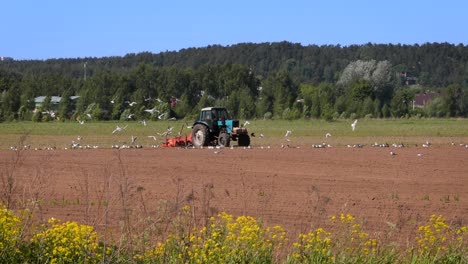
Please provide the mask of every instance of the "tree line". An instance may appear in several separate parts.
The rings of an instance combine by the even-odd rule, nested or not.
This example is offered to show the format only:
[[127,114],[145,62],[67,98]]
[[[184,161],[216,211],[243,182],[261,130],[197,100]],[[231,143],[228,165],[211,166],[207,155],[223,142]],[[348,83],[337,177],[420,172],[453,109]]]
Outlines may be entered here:
[[[429,43],[422,45],[378,44],[354,45],[343,47],[338,45],[308,46],[286,42],[257,44],[245,43],[225,47],[217,45],[200,48],[191,48],[173,52],[128,54],[122,57],[5,61],[0,62],[0,121],[25,120],[46,121],[55,119],[70,120],[89,118],[97,120],[162,119],[169,118],[193,118],[203,106],[226,106],[237,118],[278,118],[282,119],[321,118],[328,120],[340,118],[377,118],[419,116],[438,117],[466,117],[468,112],[468,46],[443,43]],[[412,106],[415,95],[427,91],[435,92],[438,96],[422,108]],[[47,96],[41,108],[34,112],[35,107],[34,98],[38,96]],[[50,100],[51,96],[62,96],[59,106],[52,107]],[[80,96],[75,103],[69,97],[74,95]],[[49,116],[53,107],[56,114]],[[168,113],[163,116],[154,113]]]

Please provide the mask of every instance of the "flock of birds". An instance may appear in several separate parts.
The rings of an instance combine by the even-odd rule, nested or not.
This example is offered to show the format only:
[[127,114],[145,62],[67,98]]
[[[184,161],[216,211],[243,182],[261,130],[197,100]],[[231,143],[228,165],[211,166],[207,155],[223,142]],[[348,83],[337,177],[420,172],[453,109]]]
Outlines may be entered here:
[[[167,118],[169,113],[167,112],[161,112],[155,105],[153,108],[149,109],[144,109],[143,111],[148,113],[152,116],[157,114],[157,119],[162,120],[169,120],[174,121],[177,119],[174,117]],[[137,102],[133,101],[124,101],[124,103],[131,107],[132,107],[138,104]],[[54,118],[56,117],[56,114],[52,111],[46,111],[41,113],[46,114],[47,114]],[[126,116],[126,120],[130,120],[134,119],[135,115],[134,113],[131,113]],[[85,113],[85,115],[86,119],[91,120],[93,116],[89,113]],[[80,120],[77,120],[80,125],[84,125],[86,120],[82,119],[78,119]],[[164,101],[158,98],[154,99],[156,101],[160,104],[164,103]],[[147,124],[146,120],[141,121],[138,122],[142,123],[145,127]],[[144,101],[147,101],[154,100],[150,97],[146,98],[144,98]],[[112,103],[110,104],[115,104],[116,97],[110,101]],[[176,101],[179,101],[179,99],[175,98]]]
[[[151,148],[159,148],[162,146],[156,142],[158,142],[158,137],[161,137],[161,142],[165,142],[166,138],[173,135],[173,131],[174,127],[169,127],[164,132],[156,133],[158,135],[148,135],[147,137],[156,143],[150,145]],[[140,149],[144,146],[137,144],[138,137],[131,135],[129,143],[123,142],[119,144],[110,145],[112,149],[132,149],[130,148]],[[77,136],[77,138],[71,141],[70,145],[63,148],[64,149],[96,149],[100,147],[96,145],[82,144],[83,141],[81,136]],[[373,147],[388,148],[393,147],[394,149],[407,147],[402,143],[394,143],[392,144],[375,142],[369,146]],[[300,148],[290,146],[292,130],[286,130],[281,143],[281,148]],[[331,148],[332,146],[328,142],[324,142],[317,144],[312,144],[311,148]],[[122,126],[117,125],[111,133],[116,134],[121,133],[127,129],[128,125]],[[208,146],[207,149],[215,149],[214,153],[217,154],[221,153],[224,148],[223,146]],[[160,116],[168,113],[159,113],[159,110],[154,108],[143,110],[153,114],[157,114]],[[345,145],[349,148],[364,148],[365,144]],[[55,150],[57,147],[44,147],[42,148],[34,148],[34,150]],[[356,119],[351,125],[352,132],[356,130],[358,119]],[[429,148],[432,144],[428,141],[420,145],[424,148]],[[26,150],[32,149],[30,145],[26,145],[20,148]],[[257,136],[261,140],[265,138],[265,134],[261,133]],[[328,139],[332,137],[331,133],[326,133],[324,138]],[[395,156],[398,154],[393,150],[389,152],[391,156]],[[138,122],[145,126],[147,125],[147,121],[143,120]],[[270,146],[262,146],[261,144],[260,149],[270,149]],[[10,150],[18,150],[18,146],[11,146]],[[468,148],[468,144],[459,144],[460,147]],[[250,124],[250,121],[245,121],[242,126],[246,126]],[[182,131],[178,131],[177,136],[181,136]],[[423,156],[422,152],[417,154],[418,157]],[[251,133],[251,137],[256,137],[255,133]],[[249,146],[242,148],[246,149],[253,149]],[[195,148],[192,146],[187,146],[187,148]],[[455,143],[451,142],[452,146],[455,146]],[[232,145],[229,149],[235,149]],[[129,104],[136,103],[134,102],[129,102]],[[187,128],[192,128],[191,126],[187,126]],[[49,111],[48,114],[53,115]]]

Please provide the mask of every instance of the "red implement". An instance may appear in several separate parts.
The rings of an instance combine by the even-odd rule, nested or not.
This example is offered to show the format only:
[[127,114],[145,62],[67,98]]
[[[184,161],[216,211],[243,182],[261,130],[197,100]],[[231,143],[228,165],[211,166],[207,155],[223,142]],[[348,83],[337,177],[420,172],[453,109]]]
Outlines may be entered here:
[[184,147],[191,146],[192,144],[192,134],[190,133],[189,135],[173,137],[171,138],[167,138],[165,143],[162,144],[162,147]]

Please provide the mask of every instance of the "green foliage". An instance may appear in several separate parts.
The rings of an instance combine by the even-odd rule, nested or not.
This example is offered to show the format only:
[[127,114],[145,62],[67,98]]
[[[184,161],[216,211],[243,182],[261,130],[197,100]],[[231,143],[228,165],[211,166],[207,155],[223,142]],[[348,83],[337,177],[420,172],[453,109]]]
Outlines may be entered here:
[[2,204],[0,204],[0,258],[3,263],[12,263],[20,260],[17,257],[20,248],[20,244],[22,241],[22,219],[9,210]]
[[[254,44],[246,43],[227,47],[215,46],[154,54],[146,52],[119,57],[74,59],[61,59],[41,61],[16,61],[0,64],[0,120],[30,119],[27,112],[33,110],[35,96],[48,96],[43,107],[44,111],[51,110],[50,95],[60,95],[64,98],[60,103],[57,114],[62,121],[77,117],[86,112],[89,105],[97,104],[101,110],[93,114],[93,120],[119,120],[126,109],[130,107],[138,120],[151,118],[144,110],[159,106],[156,98],[166,103],[175,98],[179,98],[176,105],[170,105],[171,114],[180,117],[196,115],[200,108],[207,106],[225,106],[235,115],[243,118],[262,117],[269,111],[276,118],[283,118],[283,113],[288,107],[293,115],[284,115],[286,119],[307,118],[330,118],[330,106],[334,108],[331,115],[347,117],[351,112],[361,117],[371,114],[375,117],[399,117],[423,116],[411,110],[415,92],[421,92],[429,88],[440,93],[441,99],[428,107],[424,115],[430,117],[466,117],[468,113],[467,72],[464,67],[468,62],[467,47],[451,45],[446,43],[432,43],[411,46],[370,44],[346,47],[336,46],[304,46],[287,42]],[[71,94],[80,96],[75,106],[67,99]],[[87,62],[87,80],[83,80],[82,65]],[[417,81],[416,90],[406,84],[408,80]],[[137,104],[131,107],[125,101],[133,101]],[[366,98],[370,98],[375,102],[372,107]],[[300,105],[295,102],[299,99],[304,102]]]
[[[123,240],[109,244],[98,241],[100,237],[93,227],[72,221],[65,222],[52,218],[37,228],[32,228],[31,216],[27,211],[15,213],[0,205],[0,262],[5,263],[181,263],[368,263],[466,263],[468,259],[468,226],[451,224],[441,215],[432,215],[427,222],[417,226],[413,242],[408,241],[407,246],[401,249],[396,248],[393,242],[386,239],[382,241],[367,232],[361,222],[352,215],[343,213],[330,217],[329,229],[318,227],[313,230],[300,233],[293,240],[281,226],[266,226],[254,217],[241,215],[236,217],[224,212],[209,218],[201,225],[197,225],[190,206],[186,205],[170,220],[172,228],[162,235],[166,238],[149,244],[146,238],[134,239],[132,246],[122,247]],[[136,249],[142,239],[147,247]]]

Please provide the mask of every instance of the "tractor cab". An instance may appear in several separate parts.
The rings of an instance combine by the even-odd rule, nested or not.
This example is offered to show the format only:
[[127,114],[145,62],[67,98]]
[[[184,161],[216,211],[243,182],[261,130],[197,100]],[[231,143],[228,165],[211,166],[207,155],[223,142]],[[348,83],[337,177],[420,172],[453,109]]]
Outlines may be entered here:
[[226,130],[225,133],[231,133],[234,124],[228,112],[225,108],[209,107],[202,109],[199,117],[198,122],[205,123],[211,132],[219,133],[221,129],[222,130]]

